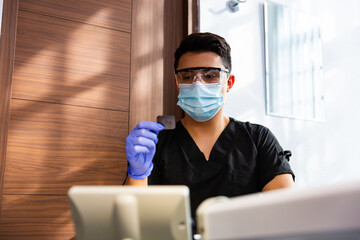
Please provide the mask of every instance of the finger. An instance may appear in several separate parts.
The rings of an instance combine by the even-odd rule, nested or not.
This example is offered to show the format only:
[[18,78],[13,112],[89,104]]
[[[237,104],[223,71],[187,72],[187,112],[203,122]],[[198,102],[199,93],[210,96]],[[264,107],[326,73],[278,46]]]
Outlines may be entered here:
[[158,140],[157,135],[157,134],[153,132],[146,129],[137,129],[139,130],[134,130],[132,134],[133,136],[138,137],[142,137],[147,138],[155,142],[156,144]]
[[150,152],[148,148],[144,146],[139,145],[135,145],[134,148],[134,149],[137,154],[142,153],[148,153]]
[[[152,145],[156,145],[158,141],[158,139],[156,134],[145,129],[140,129],[142,130],[133,130],[129,135],[126,140],[126,143],[132,145],[132,146],[136,145],[140,145],[145,144],[148,146]],[[148,142],[151,141],[152,143]],[[146,139],[147,141],[144,140]]]
[[152,131],[156,133],[157,133],[165,128],[164,127],[162,124],[160,124],[155,122],[147,121],[143,121],[139,122],[137,126],[136,125],[135,129],[146,129],[150,131]]
[[155,149],[156,145],[155,142],[147,138],[141,137],[137,137],[139,138],[135,138],[132,143],[134,146],[134,147],[138,146],[142,146],[148,148],[148,150],[152,150]]

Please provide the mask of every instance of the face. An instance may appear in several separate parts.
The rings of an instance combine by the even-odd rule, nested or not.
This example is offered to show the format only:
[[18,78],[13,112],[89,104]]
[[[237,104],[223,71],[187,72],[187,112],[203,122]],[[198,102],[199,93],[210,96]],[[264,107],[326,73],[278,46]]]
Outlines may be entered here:
[[[177,69],[178,70],[187,68],[200,67],[208,67],[225,68],[225,67],[220,56],[215,53],[211,52],[205,52],[199,53],[187,52],[180,57],[179,62]],[[234,83],[234,77],[235,76],[231,75],[228,78],[227,83],[223,85],[222,93],[225,101],[226,97],[226,93],[230,90]]]

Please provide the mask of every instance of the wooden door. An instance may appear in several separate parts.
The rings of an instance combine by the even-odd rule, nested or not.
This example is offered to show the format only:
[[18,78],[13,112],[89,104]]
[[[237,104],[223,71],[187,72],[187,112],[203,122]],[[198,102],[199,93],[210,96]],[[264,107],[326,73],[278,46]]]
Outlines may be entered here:
[[[72,185],[122,185],[128,164],[125,155],[125,139],[130,129],[140,120],[154,120],[158,114],[175,114],[179,117],[181,113],[175,106],[176,92],[173,82],[172,55],[176,47],[187,31],[183,22],[188,1],[144,0],[5,0],[7,21],[6,36],[1,37],[1,58],[2,62],[0,91],[1,95],[0,176],[1,206],[0,223],[0,239],[71,239],[75,236],[66,193]],[[8,44],[4,52],[5,41]]]

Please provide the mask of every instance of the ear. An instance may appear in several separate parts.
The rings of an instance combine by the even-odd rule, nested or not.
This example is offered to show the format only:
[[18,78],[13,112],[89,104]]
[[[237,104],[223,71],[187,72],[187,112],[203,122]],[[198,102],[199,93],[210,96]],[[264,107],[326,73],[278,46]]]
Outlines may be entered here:
[[227,92],[229,92],[229,91],[233,86],[235,82],[235,76],[234,75],[230,75],[227,82]]

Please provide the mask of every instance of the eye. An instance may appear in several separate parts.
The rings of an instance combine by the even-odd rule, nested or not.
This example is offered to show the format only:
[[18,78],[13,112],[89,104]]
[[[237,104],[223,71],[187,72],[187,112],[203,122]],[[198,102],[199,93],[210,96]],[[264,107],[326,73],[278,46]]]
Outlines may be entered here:
[[217,71],[210,71],[203,74],[203,76],[204,80],[208,82],[218,82],[219,80],[219,72]]
[[207,74],[203,76],[205,77],[204,78],[208,79],[212,79],[217,77],[213,74]]
[[193,81],[194,77],[194,73],[188,72],[182,72],[180,76],[181,76],[181,79],[182,81],[187,83]]

